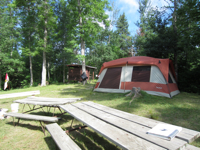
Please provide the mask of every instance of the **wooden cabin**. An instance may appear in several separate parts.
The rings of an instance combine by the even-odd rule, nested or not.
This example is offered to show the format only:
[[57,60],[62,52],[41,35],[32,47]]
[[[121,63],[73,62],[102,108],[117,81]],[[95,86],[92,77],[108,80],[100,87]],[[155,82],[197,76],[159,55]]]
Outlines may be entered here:
[[[68,81],[82,81],[81,74],[82,76],[82,65],[74,64],[69,64],[71,65],[67,65],[68,69]],[[86,74],[88,78],[87,80],[92,80],[90,79],[94,80],[94,69],[98,69],[96,67],[88,66],[86,66]]]

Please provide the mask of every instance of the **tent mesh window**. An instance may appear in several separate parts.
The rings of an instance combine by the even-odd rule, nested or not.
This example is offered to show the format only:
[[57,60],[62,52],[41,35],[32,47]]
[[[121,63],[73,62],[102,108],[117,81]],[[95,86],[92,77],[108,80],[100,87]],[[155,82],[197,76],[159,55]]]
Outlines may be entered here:
[[132,82],[149,82],[150,80],[150,76],[151,66],[134,66],[133,69],[132,78]]
[[[174,83],[172,79],[175,79],[173,73],[172,75],[172,70],[170,64],[169,66],[169,70],[168,79],[168,83]],[[170,76],[170,74],[171,74],[171,75]]]
[[106,88],[119,89],[121,74],[122,67],[121,69],[121,67],[117,67],[115,68],[108,68],[104,77],[99,87],[100,88]]
[[172,79],[169,73],[168,76],[168,81],[169,83],[173,83]]

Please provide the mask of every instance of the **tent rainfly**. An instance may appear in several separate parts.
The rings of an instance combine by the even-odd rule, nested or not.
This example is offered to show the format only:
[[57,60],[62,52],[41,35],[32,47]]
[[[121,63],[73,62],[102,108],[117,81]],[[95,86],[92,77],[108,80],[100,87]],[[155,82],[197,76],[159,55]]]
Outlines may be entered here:
[[108,62],[103,63],[103,64],[99,73],[99,78],[94,90],[95,91],[99,92],[120,93],[125,93],[131,91],[133,87],[140,87],[142,91],[143,90],[150,94],[154,95],[167,97],[171,98],[171,97],[180,93],[176,83],[176,76],[172,61],[173,60],[167,59],[161,59],[143,56],[137,56],[135,57],[122,58]]

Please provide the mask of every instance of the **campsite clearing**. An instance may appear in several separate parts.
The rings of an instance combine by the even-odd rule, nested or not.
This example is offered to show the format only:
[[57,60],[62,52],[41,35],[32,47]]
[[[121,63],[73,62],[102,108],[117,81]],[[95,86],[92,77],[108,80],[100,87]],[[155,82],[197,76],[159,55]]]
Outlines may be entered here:
[[[200,107],[199,109],[200,101],[200,95],[187,93],[181,93],[175,96],[171,99],[163,97],[154,96],[146,94],[145,92],[141,91],[142,96],[138,98],[134,99],[129,107],[129,103],[132,97],[125,97],[126,94],[101,93],[93,92],[92,89],[96,83],[93,82],[84,86],[81,84],[71,84],[51,85],[44,87],[34,87],[26,89],[21,89],[10,91],[4,91],[0,93],[3,94],[38,90],[40,90],[40,95],[36,96],[43,97],[56,97],[60,98],[81,97],[84,99],[81,101],[91,101],[110,107],[141,116],[184,127],[185,128],[191,129],[199,131],[200,127]],[[12,118],[0,120],[0,140],[2,149],[41,149],[46,150],[51,149],[55,149],[56,145],[49,133],[45,137],[41,130],[38,121],[22,120],[17,128],[12,126]],[[104,149],[120,149],[104,138],[93,131],[89,128],[85,128],[77,131],[70,132],[70,136],[76,143],[81,149],[95,149],[99,150]],[[58,122],[59,126],[64,130],[70,129],[71,121],[74,118],[67,114],[62,116],[62,120]],[[7,108],[11,111],[10,105],[14,100],[26,98],[27,97],[20,97],[16,98],[2,99],[0,102],[0,108]],[[196,146],[200,148],[200,138],[191,143]],[[79,121],[75,120],[73,124],[75,128],[82,125]],[[38,110],[32,113],[38,115],[45,115]],[[20,105],[20,111],[23,105]],[[27,106],[25,109],[29,109]],[[59,110],[56,111],[59,113]]]

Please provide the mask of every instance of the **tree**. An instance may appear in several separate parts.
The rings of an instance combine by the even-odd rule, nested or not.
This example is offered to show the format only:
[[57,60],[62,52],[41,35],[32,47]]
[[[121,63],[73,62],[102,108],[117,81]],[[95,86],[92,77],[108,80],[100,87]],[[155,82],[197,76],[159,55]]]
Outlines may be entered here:
[[200,79],[195,77],[200,75],[200,70],[199,72],[200,66],[200,59],[199,61],[200,56],[199,39],[200,33],[199,26],[200,18],[199,14],[200,4],[198,0],[193,0],[195,1],[182,1],[179,3],[180,7],[178,7],[177,12],[178,17],[177,20],[176,24],[178,29],[177,33],[178,35],[178,47],[182,49],[182,50],[179,56],[178,62],[179,70],[178,69],[179,77],[179,87],[180,89],[185,91],[190,92],[200,93],[199,80]]
[[19,37],[19,32],[17,26],[17,19],[16,15],[15,6],[11,1],[3,0],[0,4],[0,22],[1,20],[0,29],[1,29],[0,32],[0,88],[1,90],[1,86],[2,74],[3,76],[6,72],[12,76],[11,79],[10,83],[15,80],[15,84],[17,84],[18,83],[16,78],[18,77],[23,69],[23,63],[20,59],[19,52],[18,54],[17,48],[17,44]]
[[[52,45],[48,44],[48,35],[50,35],[53,31],[53,27],[55,23],[55,18],[53,12],[53,5],[51,5],[55,2],[50,3],[52,2],[49,0],[45,0],[41,2],[38,2],[38,9],[39,23],[38,30],[40,46],[38,47],[41,51],[42,49],[43,55],[42,72],[41,86],[46,86],[46,75],[47,71],[46,66],[46,54],[50,49]],[[51,32],[47,32],[51,30]],[[43,45],[43,49],[42,47]]]
[[139,31],[138,29],[137,33],[134,38],[136,50],[139,55],[145,55],[144,45],[146,42],[146,37],[149,33],[151,36],[152,31],[150,27],[149,28],[148,19],[151,16],[152,12],[152,8],[150,4],[150,0],[139,0],[139,8],[138,12],[140,13],[140,17],[139,21],[136,22],[136,24],[139,28]]
[[121,53],[120,57],[127,57],[129,53],[130,48],[131,50],[132,43],[132,39],[130,35],[130,31],[129,33],[128,28],[129,27],[128,22],[125,16],[125,13],[123,13],[118,19],[116,25],[116,32],[119,36],[119,41],[118,41],[120,44]]
[[[95,1],[97,0],[70,0],[69,3],[70,10],[74,11],[73,12],[72,17],[73,15],[74,19],[73,25],[76,24],[74,27],[78,32],[78,35],[77,35],[80,39],[81,56],[82,62],[82,71],[84,72],[86,71],[85,66],[85,49],[86,45],[88,45],[94,42],[96,36],[101,30],[99,23],[103,22],[105,25],[109,25],[108,24],[106,20],[108,17],[109,16],[105,14],[105,8],[106,8],[108,4],[107,0]],[[85,84],[85,82],[82,83]]]
[[66,1],[62,0],[60,2],[56,4],[55,11],[54,11],[57,17],[57,21],[56,34],[55,40],[56,42],[55,51],[57,55],[62,63],[63,71],[63,83],[65,83],[66,77],[66,62],[71,63],[71,60],[75,58],[73,51],[77,46],[78,45],[74,44],[76,39],[73,35],[75,31],[72,30],[74,29],[70,26],[74,26],[70,23],[73,23],[73,19],[70,14],[71,14],[70,11],[71,11],[68,6],[68,4]]
[[[181,91],[182,90],[193,92],[199,92],[199,86],[195,77],[200,74],[199,69],[200,68],[199,53],[200,52],[198,38],[196,38],[200,36],[199,27],[199,16],[198,11],[200,7],[199,1],[180,1],[174,0],[169,1],[168,5],[163,11],[156,9],[144,9],[146,5],[146,0],[141,0],[139,13],[141,13],[140,21],[138,24],[140,28],[138,35],[135,36],[135,41],[137,48],[139,54],[155,57],[164,58],[171,58],[174,62],[176,74],[179,76],[178,84]],[[164,10],[171,9],[171,13]],[[144,13],[143,9],[148,11]]]
[[106,29],[101,31],[97,37],[97,38],[94,44],[89,47],[90,48],[90,52],[86,55],[87,61],[91,66],[95,66],[97,67],[97,71],[99,71],[103,63],[106,62],[116,59],[120,58],[119,55],[121,51],[120,49],[120,45],[117,41],[119,40],[119,35],[115,32],[109,30],[111,29],[107,28]]
[[22,48],[21,48],[23,57],[24,56],[28,56],[29,58],[30,77],[30,86],[34,85],[33,84],[33,67],[32,60],[34,55],[38,54],[38,51],[36,51],[35,47],[37,43],[36,40],[36,29],[38,21],[37,18],[36,4],[32,1],[27,2],[18,0],[17,2],[16,0],[16,6],[20,9],[20,13],[19,15],[21,22],[20,21],[21,29],[21,34],[23,39],[25,39],[22,42]]

